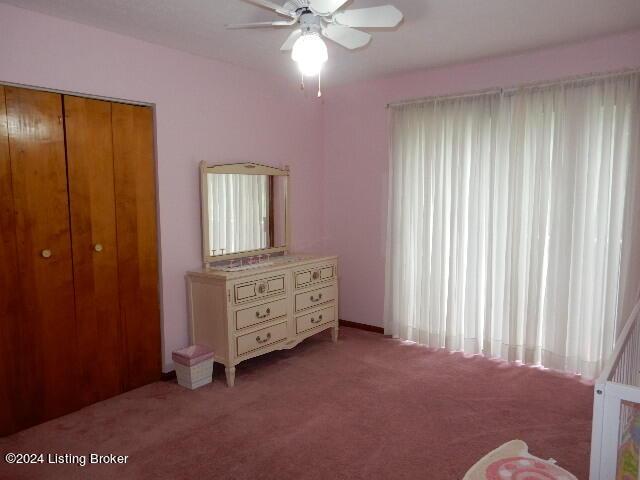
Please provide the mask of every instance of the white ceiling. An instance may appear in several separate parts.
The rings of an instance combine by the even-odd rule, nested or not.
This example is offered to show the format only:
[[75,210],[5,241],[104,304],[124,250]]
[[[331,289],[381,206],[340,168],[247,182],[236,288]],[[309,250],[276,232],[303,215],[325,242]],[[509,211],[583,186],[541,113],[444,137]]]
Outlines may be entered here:
[[[348,6],[358,8],[392,3],[405,13],[405,20],[395,31],[373,30],[373,41],[362,50],[351,52],[329,42],[329,61],[323,81],[333,84],[470,60],[513,53],[601,36],[640,27],[640,0],[351,0]],[[226,62],[293,77],[296,72],[288,55],[278,50],[287,36],[289,29],[225,30],[224,24],[282,19],[276,14],[241,0],[0,0],[24,8],[60,17]]]

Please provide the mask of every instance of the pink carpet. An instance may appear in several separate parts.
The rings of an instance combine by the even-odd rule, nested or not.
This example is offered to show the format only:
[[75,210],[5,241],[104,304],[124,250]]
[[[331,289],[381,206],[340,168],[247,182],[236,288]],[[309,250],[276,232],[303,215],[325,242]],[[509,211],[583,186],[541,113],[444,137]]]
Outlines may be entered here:
[[433,351],[367,332],[342,327],[339,344],[332,345],[328,331],[306,341],[291,351],[277,352],[239,365],[235,389],[224,387],[221,370],[215,369],[213,384],[192,392],[179,387],[175,382],[158,382],[0,440],[2,455],[10,452],[129,455],[127,465],[8,465],[0,460],[0,479],[190,479],[458,479],[481,457],[510,439],[524,439],[532,454],[544,458],[552,457],[582,480],[587,478],[593,388],[570,376],[478,358]]

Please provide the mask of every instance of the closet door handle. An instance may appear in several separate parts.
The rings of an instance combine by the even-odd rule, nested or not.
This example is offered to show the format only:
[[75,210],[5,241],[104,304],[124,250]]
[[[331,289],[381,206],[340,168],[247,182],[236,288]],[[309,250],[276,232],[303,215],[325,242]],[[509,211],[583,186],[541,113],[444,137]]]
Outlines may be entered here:
[[264,339],[260,339],[262,338],[259,336],[256,337],[256,342],[260,344],[266,343],[271,337],[271,333],[269,332]]
[[321,293],[316,297],[315,298],[312,294],[310,297],[310,301],[315,302],[317,302],[322,299],[322,293]]
[[41,251],[41,256],[46,259],[50,258],[52,255],[52,251],[48,249],[45,249]]
[[95,244],[94,248],[95,252],[99,253],[103,251],[103,245],[101,244]]
[[266,317],[270,316],[270,308],[267,308],[265,312],[265,314],[260,314],[260,312],[258,311],[256,311],[256,318],[266,318]]

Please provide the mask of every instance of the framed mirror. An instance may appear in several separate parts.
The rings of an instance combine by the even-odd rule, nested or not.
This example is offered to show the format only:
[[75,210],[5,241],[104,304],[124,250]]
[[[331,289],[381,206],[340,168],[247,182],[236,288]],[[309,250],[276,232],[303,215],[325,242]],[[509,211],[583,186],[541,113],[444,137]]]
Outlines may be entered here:
[[290,232],[288,169],[282,169],[249,163],[208,166],[203,161],[200,166],[201,182],[203,248],[203,258],[205,265],[222,260],[262,254],[272,254],[288,251]]

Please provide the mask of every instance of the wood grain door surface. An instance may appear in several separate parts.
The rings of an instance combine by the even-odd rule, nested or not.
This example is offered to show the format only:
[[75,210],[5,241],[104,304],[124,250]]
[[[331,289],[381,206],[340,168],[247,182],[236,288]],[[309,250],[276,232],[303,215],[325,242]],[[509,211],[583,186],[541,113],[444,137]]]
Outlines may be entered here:
[[19,287],[17,283],[18,275],[18,266],[13,196],[11,176],[11,169],[4,87],[0,85],[0,320],[0,382],[3,386],[0,391],[0,435],[6,430],[14,430],[19,428],[23,414],[19,413],[20,403],[15,393],[19,387],[19,379],[17,351],[13,343],[19,338],[19,330],[22,318],[21,313]]
[[116,226],[111,115],[112,106],[110,102],[71,96],[64,96],[65,121],[72,244],[78,343],[80,396],[83,404],[89,404],[123,392],[124,368],[120,318],[120,309],[118,287],[118,250]]
[[115,188],[118,241],[119,290],[124,340],[126,346],[127,378],[125,383],[126,389],[131,389],[160,379],[161,367],[158,274],[158,261],[154,152],[153,115],[152,108],[113,103],[112,111]]
[[4,347],[15,360],[14,371],[17,376],[12,392],[17,423],[24,426],[68,413],[79,407],[77,377],[77,334],[74,306],[74,293],[62,106],[61,96],[57,94],[5,86],[5,96],[10,157],[18,274],[14,280],[14,294],[20,305],[20,315],[17,324],[10,327],[13,334]]

